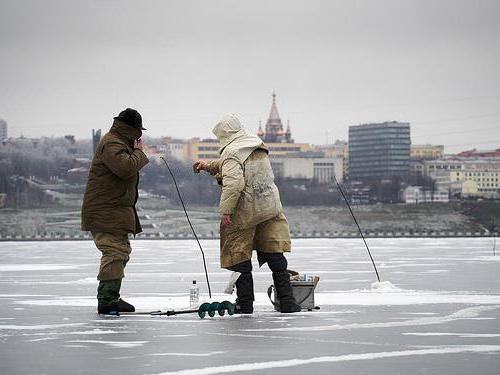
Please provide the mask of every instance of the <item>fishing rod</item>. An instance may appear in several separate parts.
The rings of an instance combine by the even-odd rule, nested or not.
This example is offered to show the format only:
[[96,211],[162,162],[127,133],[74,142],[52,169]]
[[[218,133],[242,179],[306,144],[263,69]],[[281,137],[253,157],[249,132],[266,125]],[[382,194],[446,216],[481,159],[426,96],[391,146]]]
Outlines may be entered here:
[[364,236],[359,224],[358,225],[357,219],[356,219],[349,203],[336,177],[333,173],[333,177],[338,189],[340,192],[345,202],[354,221],[357,227],[365,245],[370,258],[374,268],[379,283],[381,281],[379,275],[378,271],[371,253]]
[[184,211],[186,217],[193,234],[197,242],[202,255],[204,268],[208,289],[209,294],[209,298],[212,298],[211,293],[211,289],[208,274],[205,257],[205,255],[200,242],[192,224],[189,217],[182,197],[175,178],[166,160],[161,155],[160,159],[161,158],[165,164],[171,176],[175,186],[176,190]]
[[492,232],[491,230],[493,237],[493,256],[496,256],[496,230],[495,219],[493,216],[492,221]]

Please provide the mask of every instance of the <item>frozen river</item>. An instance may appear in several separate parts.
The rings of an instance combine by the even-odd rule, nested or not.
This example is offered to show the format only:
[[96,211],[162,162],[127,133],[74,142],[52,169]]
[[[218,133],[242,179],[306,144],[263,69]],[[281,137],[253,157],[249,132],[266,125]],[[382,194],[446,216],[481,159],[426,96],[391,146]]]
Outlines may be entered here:
[[[294,251],[288,256],[289,268],[321,277],[315,297],[320,311],[284,315],[274,312],[265,292],[272,281],[267,266],[259,270],[255,264],[256,313],[252,316],[230,316],[200,319],[194,315],[153,317],[144,316],[100,317],[96,314],[95,289],[99,255],[92,242],[0,242],[0,374],[208,374],[231,373],[286,374],[498,374],[500,367],[500,257],[492,254],[492,240],[488,238],[459,239],[372,239],[368,241],[383,281],[390,281],[393,286],[371,287],[376,278],[363,244],[359,239],[326,239],[294,240]],[[141,310],[188,307],[188,292],[192,280],[197,279],[203,297],[208,297],[200,255],[195,241],[132,241],[133,251],[121,295]],[[222,293],[230,273],[218,268],[218,241],[202,241],[206,253],[214,300],[235,299]]]

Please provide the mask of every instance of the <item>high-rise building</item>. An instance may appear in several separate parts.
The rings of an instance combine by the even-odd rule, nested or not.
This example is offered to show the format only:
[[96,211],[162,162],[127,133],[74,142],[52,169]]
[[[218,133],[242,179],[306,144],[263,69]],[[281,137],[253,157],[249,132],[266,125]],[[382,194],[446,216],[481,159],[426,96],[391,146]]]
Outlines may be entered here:
[[365,124],[349,127],[349,180],[354,181],[369,181],[387,179],[398,177],[407,178],[410,166],[410,124],[393,121],[391,122]]
[[2,141],[6,140],[8,136],[7,131],[7,123],[5,120],[1,119],[0,120],[0,141]]
[[96,132],[93,128],[92,130],[92,134],[93,150],[93,155],[95,154],[97,147],[101,139],[101,129],[98,129]]

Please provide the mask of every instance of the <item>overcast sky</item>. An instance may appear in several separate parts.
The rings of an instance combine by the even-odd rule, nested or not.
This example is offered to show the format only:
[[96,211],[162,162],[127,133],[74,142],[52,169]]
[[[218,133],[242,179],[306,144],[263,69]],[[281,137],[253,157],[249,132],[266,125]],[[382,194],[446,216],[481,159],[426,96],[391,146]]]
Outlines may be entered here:
[[138,0],[134,1],[0,0],[0,117],[8,122],[10,136],[73,135],[89,138],[92,128],[108,129],[114,115],[127,106],[139,109],[150,136],[209,137],[214,123],[225,112],[239,113],[246,128],[255,132],[261,119],[264,124],[269,113],[272,91],[276,91],[278,108],[284,123],[289,119],[295,141],[319,144],[339,138],[347,140],[348,126],[361,123],[394,120],[410,122],[413,144],[430,143],[445,144],[447,152],[473,148],[488,149],[500,147],[500,2],[475,0],[389,1],[296,1]]

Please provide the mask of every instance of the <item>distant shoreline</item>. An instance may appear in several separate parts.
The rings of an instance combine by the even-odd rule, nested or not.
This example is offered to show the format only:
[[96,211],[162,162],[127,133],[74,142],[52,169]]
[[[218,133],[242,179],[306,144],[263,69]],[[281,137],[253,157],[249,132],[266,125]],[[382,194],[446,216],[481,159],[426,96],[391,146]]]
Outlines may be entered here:
[[[399,233],[380,232],[378,233],[363,233],[364,237],[369,239],[378,238],[470,238],[482,238],[489,237],[494,238],[498,237],[498,233],[480,232],[473,233],[469,232],[464,233],[458,232],[445,232]],[[92,241],[91,235],[82,235],[80,236],[32,236],[0,237],[0,242],[39,242],[62,241]],[[292,239],[339,239],[362,238],[358,233],[306,233],[304,234],[292,234]],[[196,238],[192,235],[173,234],[169,235],[160,235],[147,233],[138,235],[134,240],[193,240]],[[218,240],[220,236],[198,235],[199,240]]]

